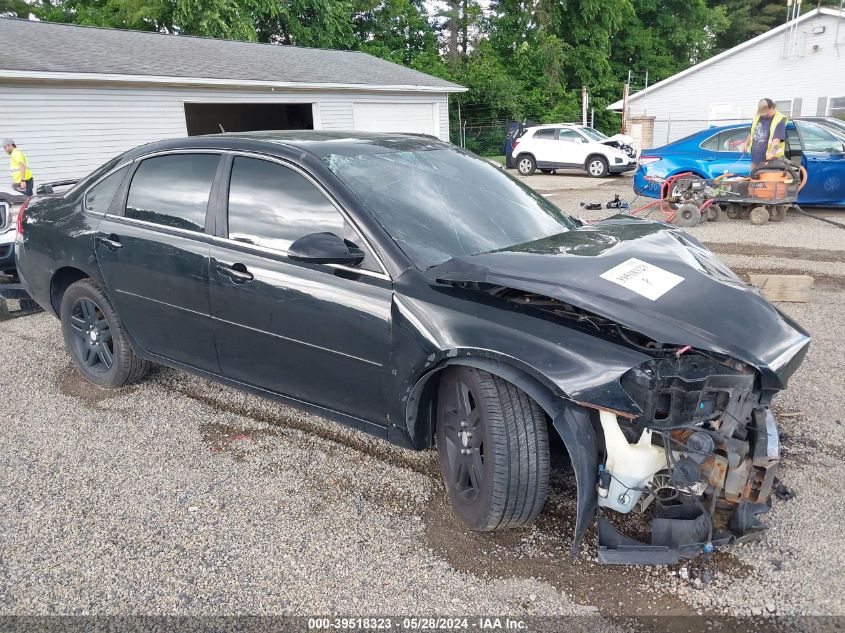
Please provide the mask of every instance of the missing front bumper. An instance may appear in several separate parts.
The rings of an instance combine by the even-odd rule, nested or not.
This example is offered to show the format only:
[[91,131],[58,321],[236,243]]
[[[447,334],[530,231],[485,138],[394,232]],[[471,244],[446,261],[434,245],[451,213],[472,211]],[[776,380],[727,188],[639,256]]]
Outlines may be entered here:
[[[757,539],[766,528],[759,518],[771,508],[770,500],[779,458],[779,439],[775,420],[768,408],[758,407],[752,413],[751,424],[747,425],[747,440],[738,444],[727,439],[715,443],[716,449],[712,456],[700,459],[702,480],[698,484],[706,484],[701,494],[684,494],[676,496],[671,503],[665,503],[655,495],[651,505],[652,519],[650,544],[622,534],[605,516],[598,515],[598,562],[606,564],[672,564],[735,542]],[[619,509],[619,503],[604,502],[605,508]],[[666,440],[676,445],[678,441],[667,433]],[[743,446],[743,453],[730,452],[738,446]],[[682,449],[677,452],[681,459],[687,458]],[[675,476],[669,463],[669,477]]]

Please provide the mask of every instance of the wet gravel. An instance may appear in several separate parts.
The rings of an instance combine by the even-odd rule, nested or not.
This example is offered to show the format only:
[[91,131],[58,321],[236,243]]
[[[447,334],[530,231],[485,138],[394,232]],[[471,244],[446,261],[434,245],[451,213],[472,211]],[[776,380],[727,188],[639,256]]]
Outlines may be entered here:
[[[845,614],[845,488],[845,387],[842,342],[845,338],[845,296],[841,288],[845,232],[810,220],[788,220],[774,238],[767,232],[744,255],[731,246],[724,258],[737,268],[775,269],[800,259],[762,254],[787,245],[828,252],[805,259],[831,278],[816,287],[812,303],[780,305],[815,336],[807,360],[775,403],[785,434],[781,478],[797,495],[789,501],[776,500],[768,521],[771,528],[761,541],[740,546],[716,557],[717,579],[707,587],[682,577],[680,566],[645,568],[597,566],[593,532],[575,562],[566,557],[573,514],[569,474],[556,472],[550,499],[537,525],[505,534],[481,535],[464,530],[450,512],[438,478],[435,455],[401,450],[371,437],[276,404],[169,369],[158,369],[140,385],[108,393],[82,382],[68,361],[56,321],[43,313],[0,322],[4,367],[0,382],[5,423],[0,428],[0,614],[475,614],[628,616],[650,614]],[[706,233],[700,237],[712,245],[746,243],[746,231],[762,228],[730,222],[713,238]],[[560,195],[598,197],[611,188],[604,183]],[[613,630],[615,621],[590,618],[590,630]]]

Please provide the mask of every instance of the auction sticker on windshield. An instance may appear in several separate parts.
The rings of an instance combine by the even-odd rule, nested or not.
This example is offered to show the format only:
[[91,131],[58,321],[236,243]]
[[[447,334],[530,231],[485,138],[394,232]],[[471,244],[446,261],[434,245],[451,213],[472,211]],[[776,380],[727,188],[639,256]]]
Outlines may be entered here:
[[684,280],[684,278],[661,268],[635,258],[631,258],[601,274],[600,277],[624,287],[653,301],[656,300]]

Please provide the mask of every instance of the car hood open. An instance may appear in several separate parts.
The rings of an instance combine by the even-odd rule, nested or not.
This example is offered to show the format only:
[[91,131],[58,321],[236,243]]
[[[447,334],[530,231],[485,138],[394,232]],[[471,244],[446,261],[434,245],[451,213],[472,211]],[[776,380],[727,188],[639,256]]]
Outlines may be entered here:
[[811,339],[807,332],[768,302],[757,288],[741,280],[693,237],[666,225],[621,215],[554,236],[492,252],[454,258],[428,270],[436,282],[488,284],[554,298],[610,320],[661,343],[695,348],[726,355],[753,365],[761,372],[764,388],[782,389],[802,360]]

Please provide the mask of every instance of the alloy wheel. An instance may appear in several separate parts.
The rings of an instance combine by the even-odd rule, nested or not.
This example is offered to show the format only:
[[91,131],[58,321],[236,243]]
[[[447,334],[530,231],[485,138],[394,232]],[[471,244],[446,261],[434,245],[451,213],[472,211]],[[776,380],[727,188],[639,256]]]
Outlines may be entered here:
[[596,176],[600,176],[604,174],[604,164],[599,160],[595,160],[590,163],[588,169],[591,175]]
[[469,385],[462,380],[455,380],[447,393],[443,395],[446,399],[444,430],[446,455],[453,484],[456,492],[467,501],[474,501],[480,493],[484,480],[484,443],[485,435],[478,401]]
[[70,319],[70,326],[73,337],[74,352],[81,363],[95,373],[106,373],[111,369],[114,359],[114,344],[109,324],[103,312],[91,298],[81,297],[74,302],[71,308]]
[[527,158],[523,158],[519,163],[519,171],[524,174],[530,173],[532,166],[531,161]]

